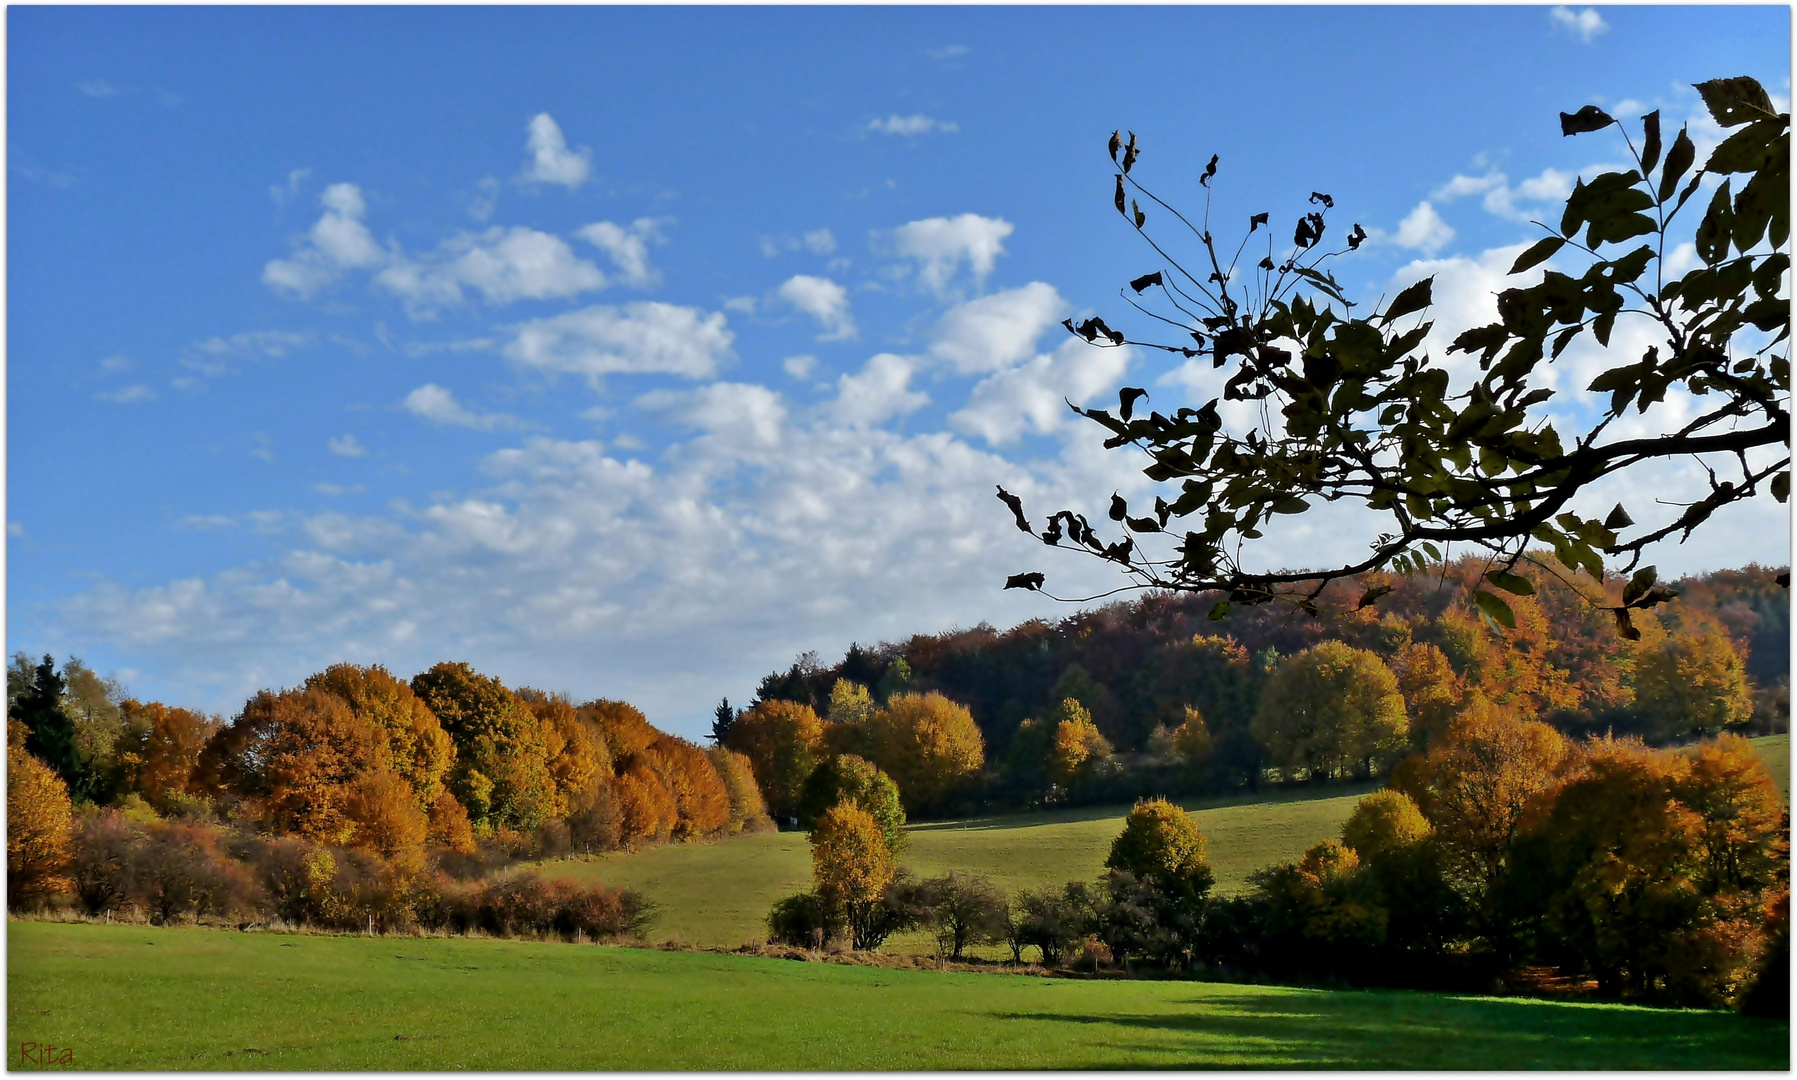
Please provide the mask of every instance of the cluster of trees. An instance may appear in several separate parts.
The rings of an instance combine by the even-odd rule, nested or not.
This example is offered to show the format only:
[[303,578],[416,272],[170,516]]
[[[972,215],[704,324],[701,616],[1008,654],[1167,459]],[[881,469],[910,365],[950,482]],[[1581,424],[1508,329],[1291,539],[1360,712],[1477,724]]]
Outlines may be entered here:
[[1011,896],[987,882],[961,873],[919,882],[898,866],[873,817],[849,799],[827,812],[812,831],[814,887],[775,905],[768,919],[771,940],[816,949],[836,937],[854,949],[875,949],[894,932],[921,927],[934,931],[943,955],[959,959],[970,944],[1005,943],[1019,964],[1032,947],[1042,964],[1142,964],[1204,976],[1331,980],[1362,984],[1482,990],[1500,983],[1527,987],[1532,973],[1550,969],[1605,996],[1704,1007],[1732,1006],[1781,1017],[1788,1011],[1789,816],[1771,776],[1747,740],[1727,734],[1673,751],[1610,736],[1570,742],[1547,725],[1487,704],[1456,718],[1427,753],[1404,761],[1389,787],[1361,799],[1337,838],[1316,843],[1298,861],[1258,871],[1244,896],[1214,897],[1204,839],[1187,813],[1162,798],[1137,803],[1112,845],[1101,879]]
[[[477,925],[480,919],[429,923],[427,912],[456,908],[438,875],[470,876],[517,857],[612,849],[772,828],[748,759],[724,747],[704,748],[656,729],[627,703],[600,699],[582,704],[529,688],[514,690],[462,663],[441,663],[405,682],[378,666],[335,665],[289,690],[257,692],[229,722],[156,702],[142,703],[72,659],[59,670],[50,656],[37,665],[18,654],[9,666],[9,876],[13,904],[30,906],[72,891],[82,904],[162,919],[284,907],[283,867],[304,855],[349,875],[333,895],[378,897],[333,904],[383,924]],[[316,904],[291,911],[326,926],[341,921]],[[157,883],[168,874],[188,883],[176,888]],[[597,911],[590,896],[567,901]],[[268,843],[284,854],[263,858]]]
[[[874,695],[937,692],[965,705],[987,750],[987,766],[960,781],[955,809],[1128,800],[1159,792],[1198,794],[1280,781],[1380,775],[1411,753],[1421,753],[1461,713],[1489,702],[1575,738],[1608,732],[1662,746],[1731,730],[1761,734],[1789,729],[1789,605],[1777,571],[1756,566],[1680,581],[1678,603],[1633,613],[1627,636],[1609,608],[1631,586],[1619,577],[1598,588],[1556,568],[1544,552],[1539,565],[1518,564],[1514,576],[1534,591],[1507,601],[1513,625],[1503,626],[1470,602],[1485,565],[1469,558],[1410,575],[1370,574],[1334,582],[1321,592],[1315,614],[1286,605],[1234,606],[1213,622],[1214,595],[1153,594],[1049,623],[1034,619],[1003,633],[984,626],[869,648],[853,645],[841,663],[826,668],[811,654],[760,681],[755,709],[801,706],[837,715],[839,683],[875,687]],[[733,716],[726,706],[714,731],[728,732]]]
[[822,796],[807,790],[815,775],[825,788],[846,776],[871,769],[896,788],[896,802],[909,814],[939,812],[959,804],[985,763],[985,741],[969,710],[939,693],[896,690],[879,705],[865,685],[840,677],[831,686],[825,715],[821,718],[811,704],[766,697],[742,712],[730,712],[727,701],[720,707],[713,734],[722,748],[740,753],[748,760],[768,811],[782,822],[807,827],[835,802],[819,802]]

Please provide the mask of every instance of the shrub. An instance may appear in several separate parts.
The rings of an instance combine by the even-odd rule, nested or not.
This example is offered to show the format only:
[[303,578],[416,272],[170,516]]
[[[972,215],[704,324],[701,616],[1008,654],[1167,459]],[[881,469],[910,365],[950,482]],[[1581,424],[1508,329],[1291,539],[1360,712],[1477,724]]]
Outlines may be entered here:
[[816,893],[806,892],[786,897],[776,902],[770,911],[767,920],[770,942],[804,948],[820,949],[842,929],[838,909]]
[[934,932],[940,950],[960,961],[966,946],[1005,940],[1010,926],[1010,913],[1005,892],[988,881],[959,872],[952,872],[945,876],[920,882],[918,891],[919,907],[917,913],[923,924]]

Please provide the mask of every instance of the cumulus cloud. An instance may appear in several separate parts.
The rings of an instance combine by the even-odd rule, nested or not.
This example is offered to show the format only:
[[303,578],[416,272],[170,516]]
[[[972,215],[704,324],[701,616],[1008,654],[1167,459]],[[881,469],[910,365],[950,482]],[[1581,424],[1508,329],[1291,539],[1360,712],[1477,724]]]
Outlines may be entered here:
[[359,186],[349,183],[338,183],[329,186],[320,198],[324,211],[291,258],[273,260],[265,265],[262,280],[273,289],[308,300],[337,280],[345,270],[374,267],[385,261],[385,255],[362,220],[366,214],[366,203]]
[[1575,10],[1563,5],[1552,8],[1549,14],[1554,25],[1580,38],[1580,40],[1588,44],[1598,35],[1608,30],[1608,25],[1596,9],[1588,7],[1582,10]]
[[621,307],[598,305],[514,326],[514,338],[500,349],[506,358],[528,367],[585,375],[596,384],[604,375],[664,373],[698,379],[711,377],[729,356],[734,335],[727,329],[725,315],[658,302],[637,302]]
[[1001,292],[957,305],[941,318],[935,328],[929,350],[933,357],[948,362],[960,374],[985,374],[1002,370],[1034,355],[1035,346],[1043,331],[1058,321],[1067,305],[1053,287],[1037,281],[1020,288]]
[[1434,254],[1452,240],[1456,231],[1444,221],[1429,201],[1422,201],[1400,223],[1398,230],[1391,240],[1400,247],[1422,251],[1426,254]]
[[1071,429],[1074,418],[1067,403],[1083,404],[1119,382],[1133,357],[1129,348],[1098,349],[1071,337],[1053,352],[1041,355],[1020,366],[990,376],[975,386],[964,407],[950,416],[951,426],[980,437],[993,447],[1014,442],[1025,434],[1052,435]]
[[916,136],[936,131],[951,133],[958,131],[958,125],[952,122],[940,121],[922,114],[916,114],[909,116],[900,116],[895,114],[883,119],[875,119],[868,122],[867,131],[889,135]]
[[844,287],[828,279],[807,275],[796,275],[782,284],[777,291],[778,296],[816,321],[821,330],[818,341],[842,340],[856,336],[856,326],[849,308],[848,294]]
[[353,458],[365,456],[367,452],[365,447],[359,441],[355,435],[353,433],[331,438],[327,441],[327,449],[333,455]]
[[912,359],[884,352],[871,358],[860,374],[840,376],[837,399],[831,405],[832,414],[838,422],[853,427],[867,427],[883,423],[896,416],[912,412],[928,403],[929,395],[909,389],[909,381],[916,370]]
[[444,242],[436,252],[417,261],[399,254],[375,276],[376,284],[404,300],[416,311],[460,304],[465,298],[464,288],[477,290],[487,303],[501,305],[524,299],[564,298],[607,287],[606,277],[592,262],[579,258],[561,238],[524,227],[494,228],[478,234],[461,233]]
[[640,287],[654,284],[660,280],[660,274],[649,265],[648,246],[652,243],[666,243],[661,227],[665,222],[657,219],[639,218],[628,226],[621,226],[608,221],[591,224],[577,231],[575,235],[605,252],[618,271],[618,280],[625,284]]
[[931,291],[943,292],[963,264],[969,267],[977,281],[982,281],[992,270],[999,255],[1004,254],[1003,242],[1016,228],[1006,220],[965,213],[953,218],[937,217],[907,223],[888,234],[890,245],[897,256],[915,261],[920,282]]
[[782,361],[782,368],[791,377],[802,380],[809,378],[817,363],[817,358],[810,355],[797,355],[789,357]]
[[518,426],[515,418],[502,414],[479,414],[458,403],[450,390],[435,384],[427,384],[412,391],[401,403],[401,407],[413,415],[438,425],[464,427],[476,430],[489,431],[497,428]]
[[572,190],[584,182],[589,176],[590,153],[589,149],[570,150],[561,129],[547,112],[534,116],[528,126],[527,147],[530,157],[522,174],[524,180],[563,185]]
[[153,400],[157,396],[153,390],[144,384],[136,384],[127,387],[100,393],[95,395],[97,399],[117,404],[129,404]]
[[[1481,196],[1483,210],[1511,220],[1526,221],[1548,212],[1551,205],[1563,203],[1572,191],[1577,174],[1549,168],[1538,175],[1511,186],[1505,173],[1494,171],[1478,177],[1459,174],[1431,194],[1431,199],[1445,204],[1462,197]],[[1542,206],[1522,207],[1520,203],[1547,204]]]

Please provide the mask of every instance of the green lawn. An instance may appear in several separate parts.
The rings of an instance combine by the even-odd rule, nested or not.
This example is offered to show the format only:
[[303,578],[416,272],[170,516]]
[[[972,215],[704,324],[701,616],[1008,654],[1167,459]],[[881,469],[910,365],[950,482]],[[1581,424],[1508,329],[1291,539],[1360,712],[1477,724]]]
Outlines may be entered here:
[[13,1047],[28,1041],[72,1048],[76,1068],[119,1070],[277,1069],[282,1070],[1014,1069],[1171,1067],[1401,1069],[1789,1069],[1789,1025],[1729,1014],[1396,992],[1322,991],[1182,982],[1129,982],[887,970],[742,957],[489,940],[283,936],[212,930],[9,922],[7,1025]]
[[1752,741],[1788,801],[1790,797],[1790,768],[1791,762],[1790,735],[1779,735],[1756,737]]
[[[729,947],[765,937],[765,915],[776,899],[810,886],[809,848],[803,832],[784,832],[703,844],[661,846],[634,853],[546,863],[543,872],[637,890],[661,906],[650,939]],[[912,827],[901,862],[923,877],[958,869],[979,873],[1012,891],[1098,878],[1111,842],[1121,829],[1126,806],[923,824]],[[1371,786],[1337,786],[1283,797],[1187,803],[1206,838],[1219,889],[1227,894],[1245,889],[1249,873],[1272,863],[1296,858],[1316,840],[1335,836],[1359,797]],[[887,948],[901,952],[928,949],[920,934],[896,938]]]

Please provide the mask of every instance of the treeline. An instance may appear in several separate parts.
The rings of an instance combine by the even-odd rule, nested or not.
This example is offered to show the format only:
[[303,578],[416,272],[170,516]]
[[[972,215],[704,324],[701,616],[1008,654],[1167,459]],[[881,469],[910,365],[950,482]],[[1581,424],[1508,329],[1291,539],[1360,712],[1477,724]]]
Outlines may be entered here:
[[1320,841],[1295,862],[1262,869],[1243,897],[1216,897],[1204,839],[1190,816],[1166,799],[1139,802],[1114,841],[1101,879],[1011,896],[978,876],[960,873],[920,881],[903,869],[879,809],[885,796],[876,785],[850,791],[818,817],[811,833],[814,888],[776,903],[767,918],[771,941],[807,948],[877,949],[894,932],[922,927],[935,934],[942,957],[959,959],[972,944],[1004,943],[1014,962],[1227,979],[1307,981],[1476,991],[1563,989],[1606,997],[1788,1016],[1789,816],[1772,778],[1748,741],[1730,734],[1672,751],[1609,736],[1570,742],[1545,724],[1485,706],[1457,717],[1426,755],[1411,759],[1387,788],[1361,799],[1338,838]]
[[[1632,616],[1631,639],[1603,604],[1619,605],[1626,581],[1577,578],[1547,560],[1516,567],[1536,591],[1513,599],[1514,626],[1500,626],[1466,602],[1485,565],[1467,558],[1416,576],[1375,575],[1337,583],[1318,598],[1314,614],[1288,604],[1230,605],[1223,619],[1208,618],[1221,597],[1153,594],[1051,622],[1036,619],[1002,632],[985,625],[871,648],[853,645],[840,663],[824,667],[812,653],[760,681],[754,706],[783,701],[810,707],[827,725],[835,720],[839,685],[866,689],[876,705],[894,694],[939,694],[963,705],[981,736],[986,764],[937,800],[937,812],[969,812],[1055,803],[1100,803],[1163,794],[1197,795],[1281,781],[1379,774],[1409,754],[1420,753],[1456,716],[1483,701],[1574,738],[1606,733],[1663,746],[1728,731],[1759,734],[1789,730],[1789,594],[1775,570],[1755,566],[1678,581],[1676,602]],[[736,714],[724,702],[713,731],[721,737]]]
[[9,897],[16,908],[67,896],[90,913],[153,919],[264,917],[325,927],[523,930],[607,937],[641,928],[649,909],[632,895],[529,879],[502,886],[463,883],[517,859],[729,835],[772,828],[747,758],[723,747],[705,748],[655,729],[638,709],[619,701],[579,703],[528,688],[514,690],[462,663],[441,663],[405,682],[378,666],[336,665],[285,691],[259,691],[229,722],[158,702],[140,702],[74,659],[58,670],[51,656],[36,665],[20,653],[8,670]]

